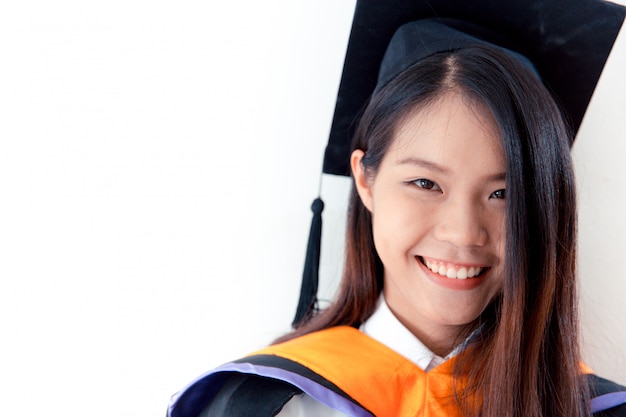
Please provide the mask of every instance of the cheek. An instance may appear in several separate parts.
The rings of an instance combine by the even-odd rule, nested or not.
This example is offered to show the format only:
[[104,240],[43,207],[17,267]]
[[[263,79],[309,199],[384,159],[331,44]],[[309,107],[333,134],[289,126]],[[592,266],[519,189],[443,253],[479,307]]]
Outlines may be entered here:
[[379,255],[383,261],[396,256],[401,256],[423,238],[427,228],[427,219],[420,215],[418,211],[409,209],[405,206],[398,204],[378,205],[379,210],[372,214],[374,242]]
[[506,230],[505,219],[504,215],[500,215],[499,221],[493,226],[492,235],[494,238],[494,245],[498,255],[502,261],[504,261],[506,246]]
[[404,234],[400,232],[399,224],[395,220],[397,219],[393,216],[384,215],[382,212],[377,212],[377,215],[373,215],[373,232],[374,244],[377,252],[383,263],[388,267],[390,261],[398,251],[402,244],[401,242],[404,238]]
[[500,257],[504,254],[504,250],[506,238],[506,213],[504,204],[499,204],[495,205],[486,205],[481,211],[481,215],[480,219],[483,229],[486,230],[489,236],[489,245],[491,246],[491,250],[496,252]]

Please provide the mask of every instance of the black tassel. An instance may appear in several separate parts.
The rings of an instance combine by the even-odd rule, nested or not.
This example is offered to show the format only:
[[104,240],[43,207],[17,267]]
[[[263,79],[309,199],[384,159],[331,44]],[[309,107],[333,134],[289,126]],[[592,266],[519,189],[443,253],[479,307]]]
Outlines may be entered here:
[[308,242],[299,301],[292,325],[295,328],[305,319],[309,318],[315,311],[317,304],[317,296],[319,277],[320,249],[321,245],[322,221],[322,213],[324,204],[321,198],[316,198],[312,203],[311,208],[313,215]]

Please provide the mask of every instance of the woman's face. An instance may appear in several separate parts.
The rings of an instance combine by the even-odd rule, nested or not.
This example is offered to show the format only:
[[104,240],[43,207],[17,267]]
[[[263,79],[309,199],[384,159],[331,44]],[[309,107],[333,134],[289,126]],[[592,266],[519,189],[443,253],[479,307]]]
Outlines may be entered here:
[[401,322],[436,353],[446,354],[463,328],[477,318],[500,290],[503,279],[505,229],[505,162],[497,128],[491,115],[482,105],[470,102],[458,94],[449,93],[433,104],[410,114],[395,132],[394,139],[374,176],[367,176],[360,163],[364,152],[358,150],[353,153],[351,163],[360,197],[372,215],[374,243],[384,266],[384,293],[388,305]]

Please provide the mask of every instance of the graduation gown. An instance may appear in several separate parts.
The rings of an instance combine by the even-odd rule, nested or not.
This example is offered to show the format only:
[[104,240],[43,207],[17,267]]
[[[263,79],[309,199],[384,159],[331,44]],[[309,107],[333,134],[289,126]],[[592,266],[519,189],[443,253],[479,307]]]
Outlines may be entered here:
[[[352,416],[369,417],[462,416],[451,389],[454,385],[454,358],[426,372],[400,354],[352,327],[340,326],[309,334],[284,343],[268,347],[240,360],[228,363],[202,376],[174,397],[168,411],[168,417],[211,417],[275,416],[294,395],[304,393],[331,408]],[[589,379],[595,396],[608,393],[592,400],[593,411],[609,410],[603,416],[626,416],[626,393],[626,388],[591,375]]]

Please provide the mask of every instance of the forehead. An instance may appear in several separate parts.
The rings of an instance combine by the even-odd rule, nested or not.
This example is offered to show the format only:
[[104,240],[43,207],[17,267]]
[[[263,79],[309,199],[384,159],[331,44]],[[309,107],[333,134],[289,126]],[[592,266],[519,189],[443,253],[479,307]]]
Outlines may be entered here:
[[456,92],[449,92],[427,104],[416,108],[409,112],[399,122],[394,132],[391,144],[387,153],[393,159],[402,158],[408,153],[413,153],[417,151],[428,152],[432,158],[444,158],[449,154],[456,154],[457,158],[462,157],[484,159],[489,156],[496,158],[497,162],[504,164],[504,156],[500,131],[497,123],[491,111],[480,101]]

